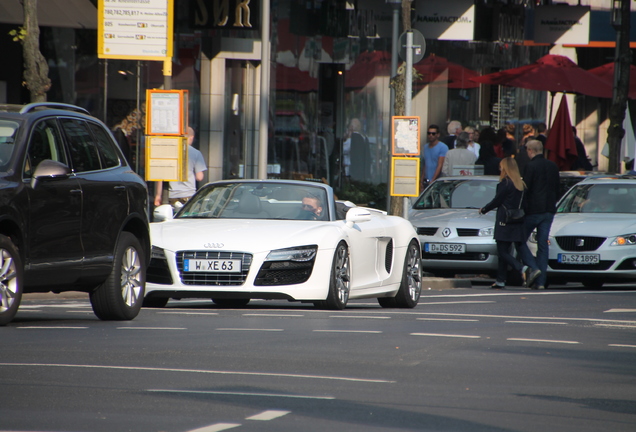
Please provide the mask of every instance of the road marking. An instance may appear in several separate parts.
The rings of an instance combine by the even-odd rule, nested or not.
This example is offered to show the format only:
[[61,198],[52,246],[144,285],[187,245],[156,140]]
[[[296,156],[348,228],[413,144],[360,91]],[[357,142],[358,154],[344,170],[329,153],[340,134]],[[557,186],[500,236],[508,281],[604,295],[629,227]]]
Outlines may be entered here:
[[416,318],[416,320],[431,321],[442,321],[463,322],[477,322],[480,320],[474,319],[466,319],[438,318]]
[[423,333],[410,333],[410,335],[417,336],[425,336],[438,337],[459,338],[479,339],[482,336],[466,335],[461,335],[445,334]]
[[183,315],[209,315],[207,316],[215,315],[219,315],[218,313],[212,312],[164,312],[156,312],[159,314],[164,314]]
[[636,325],[636,321],[630,320],[616,320],[606,319],[584,318],[551,317],[520,316],[502,315],[471,314],[453,313],[438,313],[434,312],[424,313],[419,313],[415,312],[412,314],[419,315],[448,316],[472,317],[485,318],[519,319],[532,320],[545,320],[574,321],[597,322],[618,323],[622,323],[632,325]]
[[162,327],[117,327],[118,330],[187,330],[187,328],[182,328]]
[[529,324],[537,324],[556,325],[567,325],[567,323],[563,322],[551,322],[531,321],[514,321],[508,320],[504,322],[506,323],[510,323]]
[[636,329],[636,324],[634,325],[620,324],[602,323],[593,324],[596,326],[602,327],[619,328]]
[[256,313],[252,313],[250,314],[243,314],[243,316],[248,317],[303,317],[306,315],[298,314],[269,314],[261,313],[263,314]]
[[574,341],[549,340],[536,339],[516,338],[509,338],[506,340],[511,341],[517,341],[530,342],[551,343],[572,344],[580,344],[580,342]]
[[356,316],[336,315],[331,315],[333,316],[329,316],[329,318],[340,318],[359,319],[391,319],[391,317],[383,316]]
[[186,432],[219,432],[227,430],[241,426],[241,424],[233,423],[220,423],[212,425],[211,425],[196,429],[188,431]]
[[252,416],[246,418],[246,420],[250,420],[267,421],[275,419],[291,413],[291,411],[275,410],[268,410],[256,415]]
[[19,329],[87,329],[90,327],[80,326],[22,326],[18,327],[15,328]]
[[608,344],[608,346],[615,347],[621,347],[632,348],[636,348],[636,345],[617,344]]
[[270,332],[281,332],[285,330],[283,329],[265,329],[245,328],[218,328],[215,330],[222,331],[249,331]]
[[86,365],[76,364],[55,364],[33,363],[0,363],[0,366],[39,367],[81,368],[88,369],[108,369],[130,371],[134,370],[139,371],[189,373],[226,375],[249,376],[275,377],[288,378],[327,380],[354,382],[377,383],[387,383],[391,384],[397,382],[393,380],[371,379],[358,378],[335,376],[329,376],[294,374],[258,372],[206,370],[167,368],[139,367],[129,366]]
[[445,304],[443,305],[454,304],[485,304],[496,303],[496,301],[457,301],[455,302],[428,302],[422,303],[424,302],[419,302],[418,305],[440,305]]
[[362,333],[379,334],[383,332],[381,331],[372,331],[352,330],[313,330],[313,332],[321,332],[342,333]]
[[603,312],[606,313],[631,313],[636,312],[636,309],[628,309],[614,308]]
[[239,392],[217,391],[203,391],[160,389],[148,389],[147,392],[166,393],[200,394],[221,395],[239,396],[262,397],[284,398],[301,399],[324,400],[333,400],[336,398],[332,396],[323,396],[301,395],[269,393],[249,392]]

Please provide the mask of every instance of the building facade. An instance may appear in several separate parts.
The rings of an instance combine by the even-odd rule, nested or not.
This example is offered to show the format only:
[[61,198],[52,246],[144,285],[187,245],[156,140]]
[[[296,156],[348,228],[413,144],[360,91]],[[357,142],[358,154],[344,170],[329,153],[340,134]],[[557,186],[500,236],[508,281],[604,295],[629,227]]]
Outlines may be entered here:
[[[271,0],[269,15],[271,24],[268,105],[267,171],[269,177],[309,179],[331,183],[340,197],[385,208],[390,158],[391,76],[394,6],[385,0]],[[611,24],[611,0],[569,0],[558,5],[549,1],[525,2],[520,1],[452,0],[445,2],[414,0],[409,24],[424,37],[414,83],[411,115],[421,116],[421,125],[438,124],[444,130],[451,119],[478,128],[488,125],[498,128],[507,123],[549,123],[550,94],[538,91],[476,84],[469,77],[528,64],[549,53],[565,54],[586,70],[613,61],[616,33]],[[258,177],[262,9],[260,0],[174,0],[174,53],[170,86],[189,91],[189,119],[197,134],[195,145],[204,153],[208,165],[207,180]],[[161,62],[97,59],[97,0],[71,0],[80,15],[69,19],[48,10],[42,24],[42,50],[48,60],[53,84],[48,100],[78,104],[88,109],[131,143],[133,165],[144,174],[143,113],[145,90],[166,85]],[[603,170],[607,159],[599,154],[605,141],[610,100],[570,95],[571,117],[594,165]],[[0,103],[28,103],[28,93],[21,85],[20,45],[8,39],[0,42],[0,48],[17,61],[0,72]],[[7,0],[9,10],[0,21],[0,33],[6,34],[20,23],[19,0]],[[400,12],[399,30],[404,29]],[[635,30],[629,40],[636,41]]]

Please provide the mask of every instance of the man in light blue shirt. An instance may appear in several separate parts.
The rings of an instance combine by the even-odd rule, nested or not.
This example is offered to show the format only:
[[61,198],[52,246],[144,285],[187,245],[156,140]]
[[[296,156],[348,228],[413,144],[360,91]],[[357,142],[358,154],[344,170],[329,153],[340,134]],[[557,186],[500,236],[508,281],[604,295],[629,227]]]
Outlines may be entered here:
[[[173,181],[169,182],[169,203],[174,206],[178,201],[181,205],[186,203],[192,197],[196,191],[196,182],[204,180],[204,171],[208,170],[201,152],[192,146],[195,135],[194,130],[189,126],[187,130],[188,154],[188,179],[184,182],[179,182]],[[162,205],[162,182],[157,182],[155,193],[155,206]]]
[[424,145],[423,155],[421,159],[421,167],[424,170],[421,176],[422,180],[422,187],[426,186],[424,181],[425,179],[431,182],[438,178],[440,176],[444,162],[445,157],[448,151],[448,146],[439,140],[440,132],[439,126],[432,124],[427,128],[427,144]]

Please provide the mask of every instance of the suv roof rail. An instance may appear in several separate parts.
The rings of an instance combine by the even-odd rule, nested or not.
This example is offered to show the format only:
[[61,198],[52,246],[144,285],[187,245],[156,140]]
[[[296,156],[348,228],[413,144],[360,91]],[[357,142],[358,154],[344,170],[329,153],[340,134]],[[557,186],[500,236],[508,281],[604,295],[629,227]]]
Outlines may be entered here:
[[89,111],[81,107],[69,104],[52,102],[38,102],[36,103],[31,103],[26,105],[20,110],[20,114],[24,114],[33,111],[38,108],[44,107],[45,108],[53,108],[69,110],[79,112],[85,114],[90,115]]

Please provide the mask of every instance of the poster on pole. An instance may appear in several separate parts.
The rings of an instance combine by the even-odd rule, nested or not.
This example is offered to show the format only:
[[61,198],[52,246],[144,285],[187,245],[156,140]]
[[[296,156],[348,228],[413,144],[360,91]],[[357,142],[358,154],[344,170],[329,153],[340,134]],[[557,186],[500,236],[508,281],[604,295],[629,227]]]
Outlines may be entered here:
[[146,181],[187,181],[187,137],[158,136],[147,136],[146,139],[148,154],[146,161]]
[[420,173],[420,158],[412,157],[392,157],[390,195],[394,196],[415,197],[419,195]]
[[392,156],[420,156],[420,116],[392,116]]
[[146,135],[161,135],[168,136],[185,135],[188,124],[188,90],[161,90],[153,89],[146,92]]
[[174,0],[100,0],[98,4],[98,57],[106,59],[151,60],[156,60],[160,61],[173,56],[173,20]]

